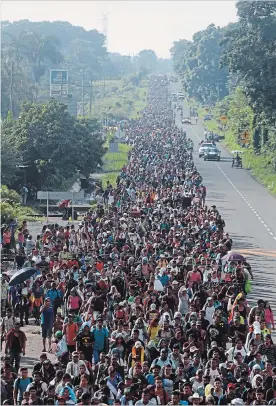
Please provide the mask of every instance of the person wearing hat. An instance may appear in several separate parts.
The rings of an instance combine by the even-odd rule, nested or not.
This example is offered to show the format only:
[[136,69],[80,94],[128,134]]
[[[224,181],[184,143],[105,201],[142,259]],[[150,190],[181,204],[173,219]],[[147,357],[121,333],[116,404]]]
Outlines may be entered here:
[[221,397],[219,401],[219,405],[227,405],[232,404],[232,402],[236,397],[236,385],[233,383],[229,383],[227,386],[227,390],[225,394]]
[[146,314],[146,321],[150,324],[153,320],[158,319],[160,315],[157,309],[156,310],[156,305],[155,303],[151,303],[150,305],[150,309]]
[[131,367],[135,367],[133,366],[138,362],[143,363],[145,358],[145,351],[140,341],[136,341],[131,351]]
[[203,401],[203,397],[201,397],[196,391],[193,395],[188,398],[189,402],[193,405],[201,405],[199,404]]

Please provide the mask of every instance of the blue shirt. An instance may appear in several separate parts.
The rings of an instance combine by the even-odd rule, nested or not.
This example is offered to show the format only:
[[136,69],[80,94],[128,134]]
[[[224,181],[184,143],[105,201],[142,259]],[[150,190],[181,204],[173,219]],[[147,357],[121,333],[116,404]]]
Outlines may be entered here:
[[168,275],[164,274],[166,275],[158,275],[158,278],[164,287],[165,286],[168,284],[169,280],[169,279]]
[[23,394],[26,390],[27,386],[32,382],[32,378],[28,377],[29,378],[24,379],[20,377],[16,379],[14,383],[14,388],[19,390],[18,391],[17,399],[20,403],[23,398]]
[[94,335],[94,340],[95,340],[94,344],[94,348],[95,350],[100,351],[104,349],[105,345],[105,340],[108,336],[108,330],[104,327],[103,327],[100,329],[97,327],[91,330]]
[[54,321],[54,315],[53,308],[51,307],[45,307],[44,311],[41,314],[41,326],[42,324],[44,328],[48,329],[52,328]]
[[58,297],[62,298],[61,297],[61,292],[59,290],[53,289],[51,289],[47,291],[46,297],[49,297],[51,301],[51,304],[53,307],[55,299]]
[[17,288],[15,286],[11,286],[10,288],[9,286],[9,292],[11,296],[13,302],[16,301],[17,301]]

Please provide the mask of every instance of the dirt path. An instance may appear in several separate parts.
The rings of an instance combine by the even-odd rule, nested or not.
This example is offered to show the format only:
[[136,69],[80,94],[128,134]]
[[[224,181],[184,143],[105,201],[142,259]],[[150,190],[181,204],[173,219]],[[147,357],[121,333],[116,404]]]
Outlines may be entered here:
[[[43,347],[42,346],[42,340],[40,332],[40,327],[34,324],[34,319],[30,319],[30,324],[27,326],[21,327],[21,330],[27,335],[26,355],[21,357],[21,366],[26,366],[29,370],[29,374],[30,376],[34,365],[39,362],[39,358],[42,352]],[[56,360],[55,355],[47,353],[48,358],[53,362]],[[1,352],[1,357],[4,356],[4,351]],[[5,348],[5,344],[3,344],[3,351]]]

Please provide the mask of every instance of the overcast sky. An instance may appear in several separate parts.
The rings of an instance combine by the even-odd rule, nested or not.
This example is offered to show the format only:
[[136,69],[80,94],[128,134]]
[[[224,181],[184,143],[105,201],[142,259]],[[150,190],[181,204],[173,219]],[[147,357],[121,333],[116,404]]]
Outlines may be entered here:
[[2,0],[2,20],[16,21],[22,19],[33,21],[49,20],[47,21],[65,20],[74,25],[82,26],[86,29],[96,29],[103,32],[103,13],[108,13],[108,50],[112,52],[119,52],[123,54],[135,54],[144,49],[153,49],[159,57],[168,57],[173,41],[181,39],[190,39],[194,33],[205,28],[212,23],[221,26],[237,20],[234,1],[182,1],[145,1],[128,0],[122,1],[93,1],[88,0],[84,1],[67,0],[61,1],[54,0],[46,1],[35,0],[31,1],[18,1]]

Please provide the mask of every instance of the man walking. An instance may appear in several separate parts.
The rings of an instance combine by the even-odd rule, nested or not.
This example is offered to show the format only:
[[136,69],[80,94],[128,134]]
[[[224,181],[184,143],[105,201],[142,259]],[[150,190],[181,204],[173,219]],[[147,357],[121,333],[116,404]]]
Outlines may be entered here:
[[97,364],[99,361],[99,355],[102,351],[103,352],[107,353],[108,349],[108,329],[105,327],[103,327],[103,320],[100,316],[97,320],[97,324],[95,328],[92,329],[93,338],[94,344],[93,355],[94,359],[94,363]]
[[27,339],[25,334],[24,332],[20,330],[20,323],[16,322],[14,326],[7,334],[6,338],[6,342],[5,353],[10,355],[10,360],[11,365],[15,364],[15,368],[18,373],[20,366],[21,352],[24,356],[25,355],[26,343]]
[[46,338],[48,338],[48,348],[50,351],[51,347],[51,340],[54,321],[54,311],[52,306],[51,308],[51,301],[49,297],[47,297],[43,306],[42,305],[40,309],[41,317],[41,324],[42,334],[43,344],[43,348],[42,352],[46,352]]

